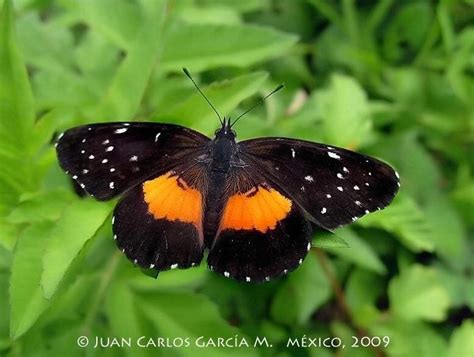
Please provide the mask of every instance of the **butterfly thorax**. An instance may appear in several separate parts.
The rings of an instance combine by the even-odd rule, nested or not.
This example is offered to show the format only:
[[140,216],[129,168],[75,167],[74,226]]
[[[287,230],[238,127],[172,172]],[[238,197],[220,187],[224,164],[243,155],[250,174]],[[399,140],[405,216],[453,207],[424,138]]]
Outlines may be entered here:
[[225,203],[225,199],[224,195],[227,177],[231,169],[238,160],[238,145],[235,139],[235,132],[231,129],[229,123],[225,122],[220,129],[217,130],[214,138],[210,144],[209,159],[210,173],[208,194],[206,200],[206,207],[204,221],[204,233],[207,245],[211,243],[218,229],[220,214]]

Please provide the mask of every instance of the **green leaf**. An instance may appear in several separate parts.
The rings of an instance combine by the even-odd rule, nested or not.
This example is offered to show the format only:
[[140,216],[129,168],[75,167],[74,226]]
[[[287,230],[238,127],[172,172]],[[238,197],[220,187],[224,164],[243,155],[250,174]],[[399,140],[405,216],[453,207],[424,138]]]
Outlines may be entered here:
[[446,316],[447,310],[450,305],[449,293],[442,284],[439,276],[436,270],[418,265],[412,265],[391,281],[388,290],[390,302],[391,310],[395,315],[407,320],[412,320],[423,319],[431,321],[442,321]]
[[312,242],[312,247],[324,249],[329,248],[347,248],[351,246],[347,243],[344,239],[337,235],[333,233],[329,232],[317,232]]
[[[107,292],[107,296],[105,302],[105,308],[112,332],[116,336],[126,336],[131,338],[135,341],[141,336],[151,336],[153,331],[145,328],[140,313],[139,305],[141,302],[139,298],[126,282],[121,279],[112,283]],[[140,356],[150,354],[143,348],[134,345],[125,351],[127,356]]]
[[471,320],[465,320],[462,325],[455,330],[452,335],[450,340],[448,354],[449,357],[467,356],[471,355],[474,351],[474,322]]
[[162,44],[162,34],[166,11],[166,1],[149,2],[154,6],[148,6],[148,11],[144,19],[143,27],[138,33],[134,42],[120,66],[117,72],[99,105],[90,115],[92,117],[115,121],[130,120],[137,111],[141,101],[152,71],[160,55],[160,48]]
[[315,96],[315,101],[318,108],[317,114],[323,119],[323,128],[326,141],[334,145],[351,148],[356,148],[366,141],[371,128],[370,108],[366,93],[356,80],[350,77],[340,74],[336,74],[331,77],[329,88],[318,91]]
[[440,195],[429,202],[428,202],[424,210],[427,218],[432,228],[432,239],[436,247],[437,253],[449,264],[454,266],[459,265],[463,260],[461,258],[465,252],[466,239],[463,224],[459,216],[450,203],[444,196]]
[[[232,79],[214,83],[203,90],[209,98],[213,104],[220,112],[221,116],[225,116],[238,105],[241,101],[257,92],[262,86],[269,74],[262,72],[255,72],[244,75]],[[209,133],[216,128],[218,122],[215,114],[199,93],[194,92],[189,98],[176,107],[154,118],[156,121],[164,121],[168,116],[168,121],[178,122],[183,125],[190,126],[205,133]]]
[[7,218],[9,222],[17,224],[22,223],[32,223],[47,220],[53,221],[58,219],[61,215],[63,210],[70,202],[73,197],[72,193],[69,190],[59,189],[58,190],[45,192],[41,192],[19,203],[11,212]]
[[52,225],[49,221],[32,225],[24,230],[19,239],[14,251],[14,256],[11,270],[10,287],[10,301],[11,309],[10,316],[11,320],[10,329],[10,335],[15,339],[24,334],[36,321],[41,314],[48,307],[49,301],[43,295],[40,284],[42,269],[42,261],[46,244],[47,244]]
[[77,8],[77,14],[95,30],[101,32],[117,45],[124,49],[129,49],[134,46],[137,34],[140,30],[140,26],[143,22],[145,16],[144,9],[139,6],[137,2],[110,0],[95,1],[93,0],[83,0],[73,3]]
[[[249,343],[252,343],[250,339],[246,338],[238,329],[229,325],[219,314],[217,308],[212,302],[202,295],[194,293],[187,293],[183,292],[173,293],[163,293],[151,295],[141,298],[137,305],[141,308],[147,317],[153,324],[156,329],[156,334],[163,337],[172,339],[180,336],[190,338],[190,346],[185,348],[186,356],[202,356],[203,349],[196,346],[195,340],[198,343],[208,341],[210,337],[214,340],[219,337],[233,341],[236,336],[238,337],[237,342],[244,337]],[[210,346],[205,348],[206,356],[220,356],[224,355],[235,356],[240,356],[244,355],[255,356],[256,352],[252,347],[230,348],[214,347]],[[196,340],[202,336],[202,340]]]
[[271,305],[270,314],[276,321],[287,325],[301,324],[305,323],[314,312],[324,303],[328,300],[331,295],[331,288],[328,280],[316,258],[313,254],[308,254],[302,265],[295,271],[288,276],[288,278],[277,292]]
[[56,291],[64,275],[75,258],[89,239],[91,239],[109,214],[112,208],[111,205],[87,200],[80,200],[73,203],[67,207],[51,232],[51,236],[46,249],[43,260],[43,273],[41,279],[41,284],[46,298],[50,298]]
[[17,46],[14,33],[12,0],[5,0],[0,16],[0,126],[0,214],[4,212],[9,204],[15,203],[19,194],[30,189],[34,186],[29,159],[29,147],[28,136],[32,129],[35,115],[33,99],[27,73]]
[[161,65],[161,69],[167,71],[180,71],[183,66],[188,67],[192,72],[196,72],[224,66],[236,66],[240,67],[249,66],[275,57],[284,54],[298,40],[295,36],[275,30],[270,28],[252,25],[207,25],[182,24],[174,26],[166,38]]
[[[391,319],[383,323],[371,325],[369,330],[373,336],[387,336],[390,340],[386,349],[389,356],[409,356],[432,357],[443,357],[447,356],[447,344],[444,338],[431,327],[427,324],[419,321],[411,321]],[[430,305],[426,300],[425,305]]]
[[345,293],[346,301],[351,311],[354,318],[357,322],[363,326],[370,326],[380,317],[380,312],[376,307],[376,303],[379,296],[383,293],[385,288],[383,280],[377,275],[362,269],[355,269],[350,275],[346,286]]
[[365,227],[372,227],[384,229],[395,235],[406,247],[415,252],[426,251],[433,251],[435,247],[432,236],[432,229],[423,213],[417,205],[414,200],[407,196],[399,193],[392,203],[382,211],[378,211],[366,216],[359,221],[359,224]]
[[368,244],[361,238],[351,230],[349,228],[337,229],[337,234],[343,237],[344,241],[347,243],[348,247],[342,249],[340,248],[335,248],[327,247],[326,250],[339,257],[345,260],[353,263],[359,266],[380,274],[384,274],[387,270],[379,258]]

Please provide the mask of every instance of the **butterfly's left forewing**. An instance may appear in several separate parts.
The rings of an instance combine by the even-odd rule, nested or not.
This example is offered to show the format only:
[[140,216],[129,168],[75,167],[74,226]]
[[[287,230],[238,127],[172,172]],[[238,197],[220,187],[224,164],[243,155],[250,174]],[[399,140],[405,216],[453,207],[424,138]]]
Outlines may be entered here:
[[60,135],[56,145],[59,162],[62,168],[89,194],[100,200],[105,200],[115,197],[152,176],[167,172],[180,164],[182,160],[196,157],[202,152],[209,141],[207,137],[189,129],[177,125],[139,122],[133,123],[117,123],[104,123],[82,126],[71,129]]
[[304,141],[282,138],[258,138],[239,143],[241,159],[248,165],[258,167],[267,179],[277,185],[302,208],[310,219],[320,227],[331,230],[345,224],[351,223],[364,215],[383,208],[389,204],[396,194],[400,185],[398,175],[390,166],[374,158],[340,148]]

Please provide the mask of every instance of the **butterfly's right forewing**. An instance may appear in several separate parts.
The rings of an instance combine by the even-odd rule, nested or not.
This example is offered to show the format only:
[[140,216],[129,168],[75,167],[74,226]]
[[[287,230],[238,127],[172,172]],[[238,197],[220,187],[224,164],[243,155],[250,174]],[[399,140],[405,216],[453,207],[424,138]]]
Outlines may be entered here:
[[354,221],[366,214],[383,208],[391,202],[398,190],[399,184],[398,174],[388,165],[374,158],[340,148],[304,141],[282,138],[260,138],[239,142],[242,159],[248,164],[259,168],[262,174],[292,197],[308,215],[311,220],[319,226],[329,230]]

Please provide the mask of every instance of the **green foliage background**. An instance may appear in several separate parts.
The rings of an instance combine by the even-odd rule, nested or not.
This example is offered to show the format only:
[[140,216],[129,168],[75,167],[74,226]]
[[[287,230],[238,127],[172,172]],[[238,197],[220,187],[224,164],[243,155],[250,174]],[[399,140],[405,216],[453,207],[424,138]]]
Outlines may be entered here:
[[[0,18],[0,356],[148,355],[377,356],[474,356],[473,228],[474,224],[474,4],[472,0],[411,1],[247,0],[99,0],[4,0]],[[236,115],[281,82],[286,83],[286,90],[273,97],[238,124],[239,139],[267,135],[289,136],[339,145],[382,158],[398,169],[403,187],[391,206],[327,237],[315,236],[313,250],[299,270],[278,281],[260,285],[240,284],[208,272],[205,267],[163,273],[156,280],[141,273],[118,252],[111,237],[110,213],[115,203],[101,203],[75,195],[69,180],[57,165],[52,139],[65,129],[85,123],[122,120],[145,120],[179,123],[212,135],[217,119],[180,70],[188,66],[222,115]],[[77,347],[76,340],[79,335],[111,337],[163,336],[173,337],[222,336],[267,336],[273,348],[94,349]],[[347,345],[345,349],[307,348],[286,348],[288,337],[341,337]],[[351,348],[351,335],[391,336],[388,348]]]

